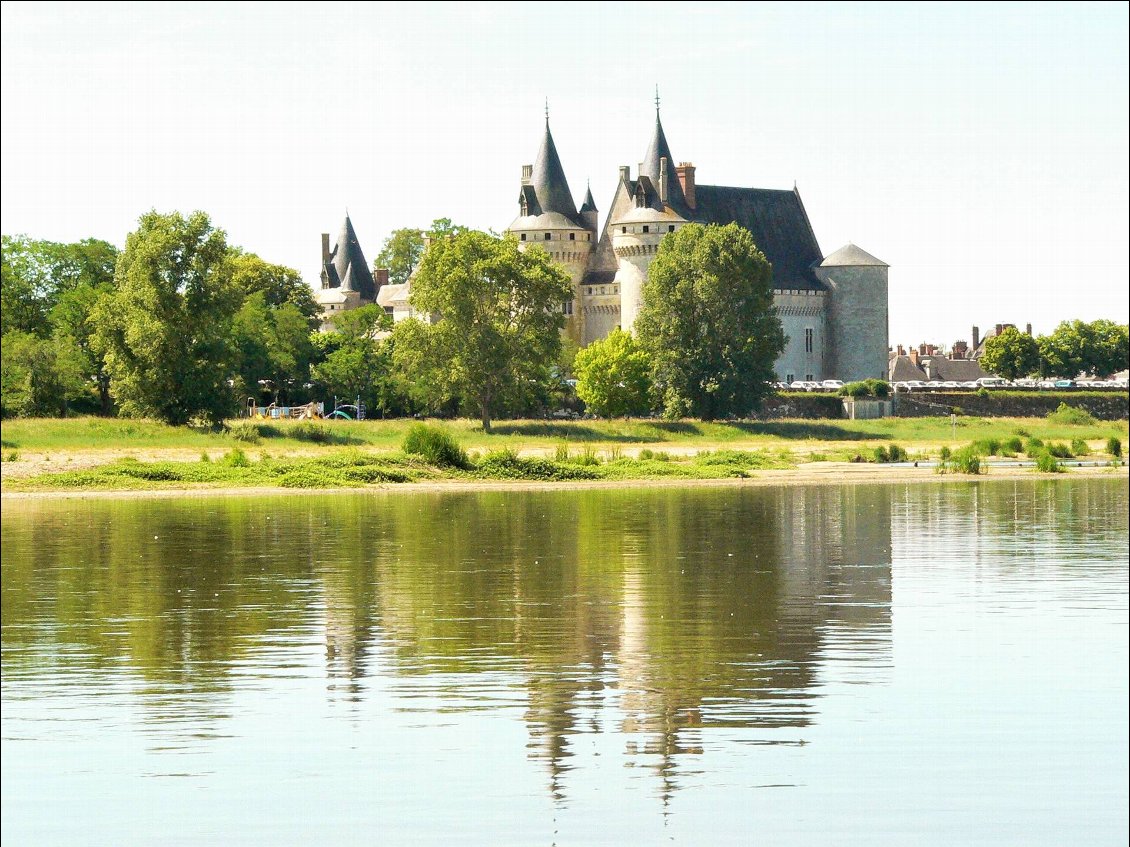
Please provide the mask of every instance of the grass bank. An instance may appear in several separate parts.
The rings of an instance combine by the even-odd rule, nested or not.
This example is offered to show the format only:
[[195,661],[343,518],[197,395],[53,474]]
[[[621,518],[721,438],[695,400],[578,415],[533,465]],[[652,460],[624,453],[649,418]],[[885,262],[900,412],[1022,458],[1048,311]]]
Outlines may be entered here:
[[866,421],[675,422],[644,419],[605,421],[502,421],[488,434],[475,421],[450,421],[439,425],[469,457],[463,467],[431,463],[401,450],[413,421],[315,422],[234,422],[223,431],[168,427],[154,422],[90,418],[4,421],[2,425],[3,490],[144,490],[166,488],[338,488],[440,480],[501,480],[546,482],[581,480],[722,479],[825,463],[936,460],[971,443],[1060,442],[1073,446],[1070,456],[1106,457],[1110,439],[1127,442],[1127,422],[1097,422],[1086,416],[1042,418],[894,418]]

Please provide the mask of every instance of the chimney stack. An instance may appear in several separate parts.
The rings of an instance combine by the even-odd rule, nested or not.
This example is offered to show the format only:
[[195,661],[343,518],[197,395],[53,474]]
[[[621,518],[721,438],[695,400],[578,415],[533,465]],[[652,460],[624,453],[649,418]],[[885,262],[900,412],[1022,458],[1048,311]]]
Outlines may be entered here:
[[630,181],[630,166],[619,166],[619,175],[621,183],[626,183]]
[[897,347],[897,356],[905,356],[906,352],[904,346],[900,343]]
[[322,264],[324,265],[330,260],[330,237],[329,233],[321,233],[322,257]]
[[682,162],[675,170],[688,206],[692,211],[696,208],[695,185],[695,167],[692,163],[686,162]]
[[995,335],[999,336],[1003,333],[1004,325],[999,323],[995,325]]
[[954,343],[951,355],[952,359],[959,360],[963,360],[967,358],[968,348],[966,342],[963,340],[959,340]]
[[376,288],[379,290],[382,286],[387,285],[389,281],[389,268],[377,268],[374,275],[374,280],[376,284]]
[[1028,323],[1027,322],[1025,331],[1027,335],[1031,337],[1033,333],[1032,327],[1032,323]]
[[918,366],[919,358],[919,354],[917,350],[913,348],[910,348],[909,353],[909,360],[912,365],[916,367]]
[[975,350],[979,348],[980,344],[980,334],[978,326],[974,325],[972,328],[972,348]]
[[522,176],[521,185],[529,185],[532,181],[532,165],[527,164],[522,166]]

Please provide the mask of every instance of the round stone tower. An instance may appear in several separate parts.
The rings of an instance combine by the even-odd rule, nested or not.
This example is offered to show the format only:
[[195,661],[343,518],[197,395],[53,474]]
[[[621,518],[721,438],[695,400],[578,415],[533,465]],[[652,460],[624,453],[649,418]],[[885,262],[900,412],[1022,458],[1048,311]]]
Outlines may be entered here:
[[621,303],[621,328],[626,331],[632,331],[642,303],[642,292],[649,266],[654,259],[663,238],[668,232],[673,232],[687,221],[668,208],[659,209],[640,204],[610,223],[612,246],[618,262],[618,268],[613,285],[618,287]]
[[827,287],[827,330],[830,337],[826,349],[832,351],[825,367],[826,376],[847,382],[873,378],[886,380],[888,376],[888,265],[853,244],[848,244],[823,260],[814,270],[817,276]]
[[523,166],[518,216],[506,230],[518,238],[523,247],[538,245],[569,274],[573,287],[573,298],[562,305],[565,316],[565,332],[580,344],[584,336],[583,318],[580,299],[580,282],[597,242],[596,225],[596,207],[589,192],[579,214],[576,208],[550,130],[547,116],[542,143],[535,164]]

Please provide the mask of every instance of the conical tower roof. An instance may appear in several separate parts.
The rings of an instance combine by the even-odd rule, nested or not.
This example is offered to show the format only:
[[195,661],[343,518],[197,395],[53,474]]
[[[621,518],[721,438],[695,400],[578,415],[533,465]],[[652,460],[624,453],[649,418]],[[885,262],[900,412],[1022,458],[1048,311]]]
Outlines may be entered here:
[[852,243],[849,243],[822,260],[819,266],[824,267],[852,267],[871,266],[888,267],[887,263],[873,256]]
[[592,212],[597,212],[598,210],[595,204],[591,191],[591,187],[588,187],[586,193],[583,203],[580,210],[581,213]]
[[531,180],[541,213],[557,213],[565,216],[572,220],[577,218],[577,210],[550,130],[548,116],[541,146],[533,167]]
[[668,191],[667,203],[681,213],[686,212],[686,204],[681,185],[675,170],[676,162],[670,150],[661,122],[657,107],[653,136],[640,168],[640,175],[649,177],[658,190],[660,183],[660,159],[667,158]]
[[361,248],[348,213],[344,220],[335,248],[332,260],[337,277],[344,284],[347,277],[351,275],[351,288],[361,294],[362,298],[371,299],[375,298],[375,285],[366,259]]

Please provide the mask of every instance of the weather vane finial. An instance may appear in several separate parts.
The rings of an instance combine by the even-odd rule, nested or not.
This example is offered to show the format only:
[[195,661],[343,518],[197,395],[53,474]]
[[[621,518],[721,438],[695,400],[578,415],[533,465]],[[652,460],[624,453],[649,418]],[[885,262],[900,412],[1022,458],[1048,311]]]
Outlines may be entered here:
[[658,88],[658,85],[656,83],[655,90],[655,103],[657,115],[659,114],[660,100]]
[[548,126],[549,116],[548,96],[546,97],[545,104],[545,117],[547,126]]

